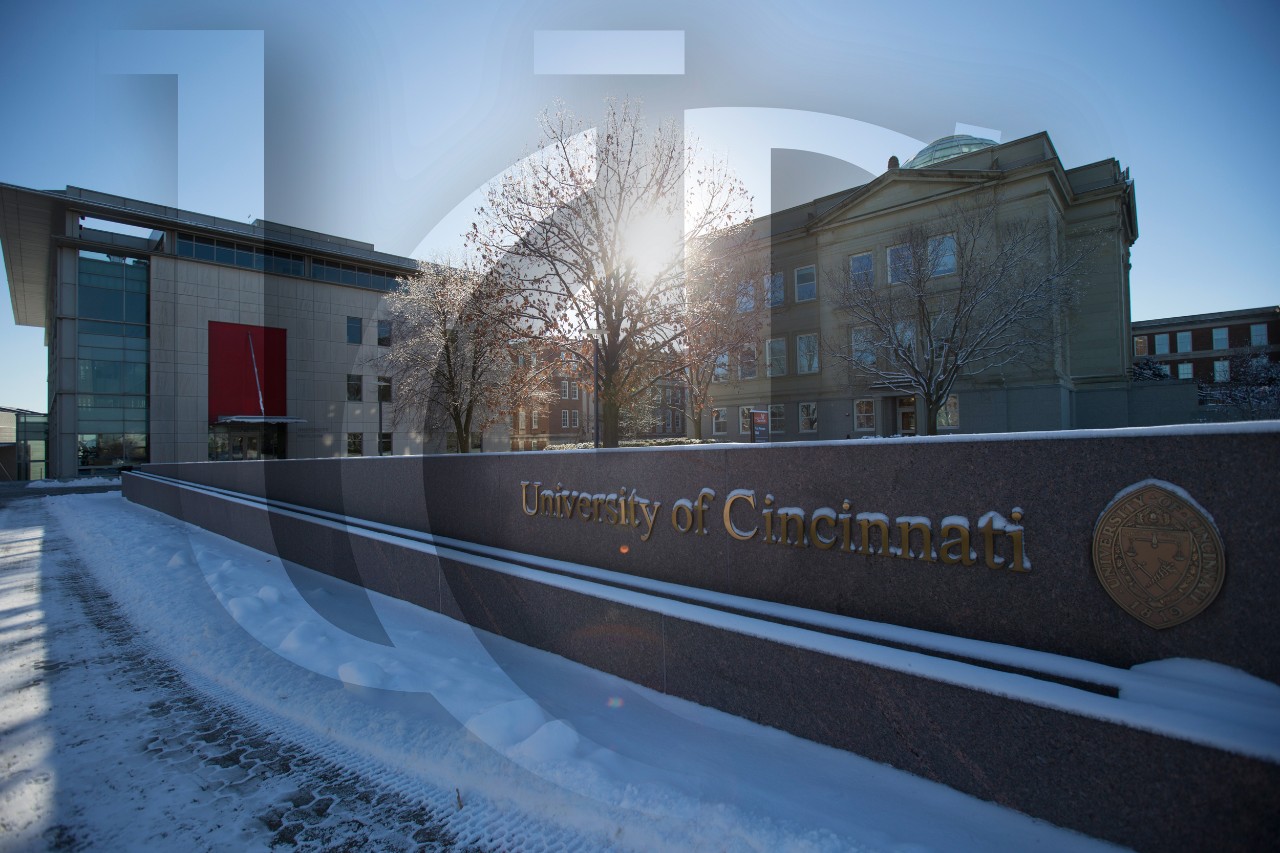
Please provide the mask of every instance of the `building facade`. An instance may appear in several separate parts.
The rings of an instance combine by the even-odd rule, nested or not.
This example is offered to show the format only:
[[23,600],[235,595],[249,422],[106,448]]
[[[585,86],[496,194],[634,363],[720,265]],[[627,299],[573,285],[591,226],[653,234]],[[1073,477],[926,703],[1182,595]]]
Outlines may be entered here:
[[1230,382],[1232,361],[1242,356],[1252,358],[1261,357],[1272,363],[1280,361],[1280,306],[1266,306],[1259,308],[1139,321],[1132,323],[1132,347],[1135,360],[1150,359],[1170,378],[1212,383]]
[[41,191],[0,184],[0,238],[17,323],[45,328],[49,357],[49,476],[62,477],[146,462],[417,453],[424,450],[422,435],[390,426],[391,385],[378,371],[378,357],[391,342],[383,296],[399,277],[415,272],[414,260],[379,252],[370,244],[261,221],[247,224],[70,187],[63,191]]
[[46,414],[15,408],[0,407],[0,481],[20,481],[44,479],[46,475],[46,451],[48,431],[48,418]]
[[[1048,357],[961,376],[938,418],[938,432],[993,432],[1129,425],[1129,249],[1138,236],[1133,182],[1114,158],[1070,169],[1062,164],[1047,134],[1041,133],[1007,143],[953,137],[937,141],[900,168],[892,161],[888,170],[870,183],[777,213],[755,225],[768,241],[772,271],[763,290],[770,310],[766,328],[755,350],[726,356],[702,434],[730,441],[750,441],[752,410],[768,412],[770,440],[836,439],[917,433],[924,410],[918,398],[857,377],[832,353],[855,351],[860,332],[836,299],[841,278],[852,270],[871,279],[877,288],[892,288],[897,253],[907,228],[943,221],[956,204],[998,187],[1001,217],[1048,221],[1057,243],[1044,246],[1045,257],[1088,245],[1088,265],[1080,280],[1074,309],[1056,319],[1055,347]],[[945,269],[936,279],[940,293],[949,285]]]

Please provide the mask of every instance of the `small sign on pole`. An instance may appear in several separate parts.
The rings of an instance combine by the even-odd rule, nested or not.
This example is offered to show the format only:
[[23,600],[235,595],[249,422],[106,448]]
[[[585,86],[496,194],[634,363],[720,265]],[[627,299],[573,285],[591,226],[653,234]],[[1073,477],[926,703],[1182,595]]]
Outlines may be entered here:
[[752,434],[752,443],[766,442],[770,442],[769,425],[769,411],[751,410]]

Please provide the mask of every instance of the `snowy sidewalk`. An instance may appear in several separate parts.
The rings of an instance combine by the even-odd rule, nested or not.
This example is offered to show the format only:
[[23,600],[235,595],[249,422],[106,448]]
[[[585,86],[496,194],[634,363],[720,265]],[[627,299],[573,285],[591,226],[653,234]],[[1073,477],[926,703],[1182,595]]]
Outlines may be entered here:
[[177,672],[150,652],[70,549],[40,500],[13,503],[0,517],[0,718],[3,734],[0,751],[5,780],[0,798],[0,850],[195,850],[262,849],[282,845],[347,849],[449,849],[456,839],[434,818],[432,806],[350,773],[310,751],[291,743],[191,689]]
[[347,586],[124,501],[117,493],[13,501],[0,516],[0,849],[257,849],[298,845],[304,849],[529,849],[870,850],[1108,849],[1106,845],[869,761],[649,690],[486,634],[426,611]]

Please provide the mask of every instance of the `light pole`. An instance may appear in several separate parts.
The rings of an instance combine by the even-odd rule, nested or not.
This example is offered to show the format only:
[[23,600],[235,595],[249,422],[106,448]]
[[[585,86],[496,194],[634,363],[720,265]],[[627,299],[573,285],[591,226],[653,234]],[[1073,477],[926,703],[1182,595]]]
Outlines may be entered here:
[[[600,340],[603,335],[603,330],[599,326],[586,329],[587,334],[593,339],[593,358],[594,366],[593,389],[594,448],[599,449],[601,444],[600,433],[600,406],[599,402],[600,388]],[[599,310],[597,306],[596,313],[597,324],[599,321]]]

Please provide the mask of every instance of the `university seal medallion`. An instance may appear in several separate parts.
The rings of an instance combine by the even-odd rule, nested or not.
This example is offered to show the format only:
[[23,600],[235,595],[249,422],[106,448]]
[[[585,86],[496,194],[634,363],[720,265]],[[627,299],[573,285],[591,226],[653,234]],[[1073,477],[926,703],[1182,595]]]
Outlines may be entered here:
[[1153,628],[1161,629],[1175,626],[1199,614],[1214,600],[1223,582],[1225,563],[1222,543],[1211,518],[1183,490],[1163,481],[1146,480],[1120,492],[1101,515],[1094,530],[1093,557],[1094,568],[1104,588],[1125,611]]

